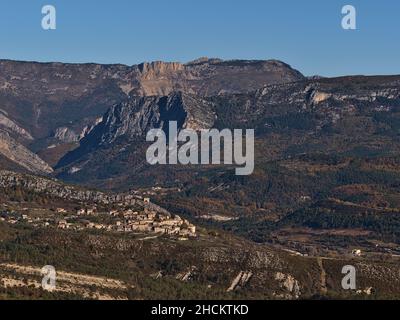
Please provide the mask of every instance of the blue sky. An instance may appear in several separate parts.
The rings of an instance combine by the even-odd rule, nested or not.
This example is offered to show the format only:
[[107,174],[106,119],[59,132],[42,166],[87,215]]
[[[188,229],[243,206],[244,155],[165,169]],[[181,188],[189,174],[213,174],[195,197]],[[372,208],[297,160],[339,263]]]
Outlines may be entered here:
[[[146,61],[158,60],[186,62],[202,56],[215,57],[226,59],[277,59],[287,62],[307,75],[318,74],[328,76],[355,74],[400,74],[400,0],[350,0],[346,1],[330,0],[178,0],[110,0],[0,0],[0,58],[22,60],[76,62],[121,63],[130,65]],[[41,7],[47,4],[55,5],[57,12],[57,30],[45,31],[41,28]],[[341,28],[341,8],[348,3],[357,8],[357,30],[346,31]]]

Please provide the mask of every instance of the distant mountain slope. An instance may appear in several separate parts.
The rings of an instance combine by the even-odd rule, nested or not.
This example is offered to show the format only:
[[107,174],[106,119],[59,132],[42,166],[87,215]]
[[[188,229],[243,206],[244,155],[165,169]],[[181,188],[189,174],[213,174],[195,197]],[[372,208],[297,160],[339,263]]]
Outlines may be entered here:
[[[131,97],[158,96],[165,96],[175,91],[180,91],[190,95],[209,96],[230,93],[243,93],[256,90],[268,84],[283,83],[304,80],[304,75],[283,62],[272,60],[265,61],[239,60],[227,61],[203,58],[186,64],[159,62],[144,63],[132,66],[120,65],[45,63],[0,60],[0,128],[7,132],[21,144],[33,152],[48,155],[50,147],[54,150],[66,150],[88,134],[95,125],[101,121],[101,117],[111,106],[122,103]],[[64,153],[56,151],[48,157],[52,163],[57,162]]]
[[[19,166],[24,168],[31,172],[39,174],[49,174],[53,172],[52,168],[38,156],[19,143],[15,140],[6,132],[0,130],[0,153],[8,159],[15,163]],[[2,163],[5,165],[8,163],[4,162]]]
[[[271,85],[251,93],[237,94],[203,98],[193,96],[182,100],[172,108],[164,108],[163,119],[175,120],[184,122],[190,117],[200,122],[214,114],[215,121],[203,123],[203,127],[232,128],[255,128],[257,142],[256,151],[256,160],[258,164],[306,153],[324,153],[357,155],[393,155],[400,149],[400,145],[397,138],[399,133],[400,98],[399,77],[353,77],[333,79],[307,80],[289,84]],[[133,180],[136,186],[140,185],[140,178],[146,177],[154,185],[167,171],[171,175],[168,181],[179,181],[176,172],[189,171],[192,175],[198,168],[182,167],[177,171],[169,166],[157,167],[148,167],[145,161],[145,134],[149,129],[161,127],[160,112],[162,105],[161,101],[169,101],[174,97],[188,97],[188,95],[173,94],[162,98],[133,99],[129,102],[112,107],[103,119],[83,141],[80,148],[66,155],[58,167],[63,178],[80,181],[82,176],[89,185],[92,177],[101,177],[104,183],[109,179],[117,184],[113,187],[128,187]],[[130,174],[134,174],[134,179],[126,179]],[[94,185],[100,182],[95,178]]]
[[213,127],[216,117],[213,104],[211,102],[197,96],[192,95],[180,92],[172,92],[168,96],[162,97],[157,96],[149,97],[135,97],[114,106],[103,116],[102,120],[85,138],[81,140],[80,147],[69,153],[59,161],[58,167],[64,166],[82,157],[83,155],[103,147],[108,147],[116,142],[119,138],[128,139],[133,139],[136,137],[145,136],[150,129],[155,128],[161,128],[167,132],[170,121],[176,121],[179,129],[185,128],[198,129],[207,129]]
[[[297,251],[275,248],[270,244],[258,244],[213,228],[196,228],[197,235],[180,241],[176,237],[151,230],[147,231],[121,230],[114,228],[138,214],[144,214],[156,224],[165,221],[162,217],[178,218],[160,207],[145,203],[137,196],[125,194],[109,194],[67,185],[51,179],[0,170],[0,254],[2,258],[0,266],[0,296],[8,298],[87,299],[98,299],[102,296],[107,298],[150,299],[314,299],[322,298],[361,299],[371,298],[375,299],[398,298],[400,279],[398,271],[398,258],[354,257],[347,254],[330,256],[304,255]],[[57,290],[49,292],[40,289],[40,269],[50,261],[57,271]],[[353,265],[357,271],[357,290],[344,291],[341,285],[343,277],[341,271],[344,265]],[[100,226],[111,226],[110,230]]]
[[24,139],[28,141],[33,139],[33,137],[26,130],[22,128],[16,123],[13,120],[9,119],[0,109],[0,128],[21,139]]
[[252,61],[240,60],[228,61],[204,59],[187,64],[156,62],[130,66],[118,65],[43,63],[0,60],[0,108],[6,112],[11,120],[15,120],[35,138],[45,138],[54,134],[57,129],[65,126],[79,134],[90,125],[112,105],[121,101],[129,95],[134,96],[166,95],[177,90],[202,96],[209,96],[224,93],[242,93],[255,90],[269,84],[291,82],[304,79],[303,75],[286,64],[275,60],[263,61]]

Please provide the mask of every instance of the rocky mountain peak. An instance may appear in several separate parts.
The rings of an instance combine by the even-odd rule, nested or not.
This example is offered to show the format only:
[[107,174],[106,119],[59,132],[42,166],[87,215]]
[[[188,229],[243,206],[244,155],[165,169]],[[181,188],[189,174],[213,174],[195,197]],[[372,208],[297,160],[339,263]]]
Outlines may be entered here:
[[92,131],[82,140],[79,148],[69,153],[59,163],[65,165],[75,160],[76,156],[81,156],[86,153],[103,146],[109,146],[120,138],[131,139],[142,136],[144,143],[147,132],[154,128],[160,128],[167,132],[170,121],[176,121],[178,125],[178,129],[190,128],[196,130],[212,128],[216,118],[213,104],[206,99],[182,92],[173,92],[166,96],[133,97],[121,103],[114,105],[104,116],[102,121],[94,127]]
[[130,137],[144,135],[152,128],[160,128],[167,129],[169,121],[177,121],[179,128],[206,129],[209,128],[214,124],[215,116],[212,109],[212,104],[204,99],[182,92],[173,92],[168,95],[161,97],[156,96],[150,97],[133,97],[126,101],[112,107],[105,115],[102,122],[97,125],[93,130],[93,135],[89,134],[87,139],[91,139],[94,135],[98,135],[101,130],[101,143],[110,143],[114,141],[119,137],[124,136]]

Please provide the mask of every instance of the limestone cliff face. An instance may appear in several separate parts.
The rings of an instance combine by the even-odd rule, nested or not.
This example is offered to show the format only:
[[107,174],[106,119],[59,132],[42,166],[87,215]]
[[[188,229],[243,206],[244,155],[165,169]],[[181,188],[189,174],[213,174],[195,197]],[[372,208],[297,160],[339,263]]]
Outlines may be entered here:
[[152,96],[159,95],[159,96],[168,95],[172,91],[178,88],[183,90],[188,88],[184,83],[184,82],[188,75],[183,64],[175,62],[169,63],[158,61],[159,62],[145,63],[138,65],[139,72],[138,77],[140,87],[135,90],[133,90],[134,94],[142,96]]
[[93,151],[103,146],[106,147],[111,145],[120,138],[131,140],[138,136],[145,144],[145,137],[148,131],[155,128],[161,128],[168,136],[169,124],[170,121],[176,121],[179,129],[191,129],[195,130],[208,129],[212,128],[215,122],[216,118],[214,105],[209,100],[192,95],[180,92],[173,92],[167,96],[139,97],[134,97],[124,102],[115,105],[103,116],[102,121],[93,128],[80,142],[80,147],[67,154],[59,163],[58,167],[70,164],[84,155]]
[[167,132],[170,120],[178,122],[178,128],[204,129],[208,129],[213,126],[215,119],[215,115],[213,112],[213,107],[211,103],[201,98],[179,92],[162,97],[135,97],[127,101],[112,107],[105,115],[102,122],[97,125],[85,140],[97,139],[99,144],[107,144],[111,143],[122,136],[129,137],[145,135],[150,129],[157,128],[161,128]]
[[186,64],[158,62],[149,63],[145,63],[138,66],[139,73],[138,80],[140,87],[131,91],[137,95],[167,95],[173,91],[182,91],[203,96],[210,96],[229,93],[244,93],[252,91],[265,85],[291,82],[304,80],[303,75],[286,64],[282,62],[274,60],[260,61],[256,60],[252,61],[242,60],[225,61],[217,59],[202,58]]
[[34,173],[41,174],[48,174],[53,172],[52,168],[38,156],[19,143],[15,140],[6,132],[0,130],[0,153],[7,158],[13,161],[22,167]]
[[183,71],[185,68],[183,64],[177,62],[165,63],[167,62],[157,61],[156,62],[146,63],[139,64],[138,67],[141,73],[140,75],[141,79],[147,80],[156,78],[157,77],[167,76],[168,74]]

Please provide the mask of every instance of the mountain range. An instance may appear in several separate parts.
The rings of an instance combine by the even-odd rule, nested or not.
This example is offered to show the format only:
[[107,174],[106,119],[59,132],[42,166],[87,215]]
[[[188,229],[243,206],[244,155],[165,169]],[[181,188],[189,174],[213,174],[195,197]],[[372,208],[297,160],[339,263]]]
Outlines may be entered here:
[[[131,193],[144,195],[173,214],[178,214],[206,230],[205,242],[210,241],[208,235],[221,233],[223,245],[251,247],[268,244],[276,250],[287,250],[296,256],[317,257],[317,268],[321,267],[321,258],[339,263],[356,247],[368,253],[367,262],[372,263],[379,259],[395,259],[400,252],[400,163],[398,156],[400,149],[400,76],[350,76],[334,78],[307,77],[281,61],[230,60],[202,58],[185,64],[160,62],[144,63],[132,66],[117,65],[45,63],[0,60],[0,169],[16,174],[18,178],[8,178],[3,186],[11,196],[6,201],[16,202],[15,179],[57,179],[57,190],[63,188],[64,183],[118,194]],[[166,128],[169,121],[177,121],[179,129],[255,129],[255,171],[248,177],[235,176],[234,167],[227,165],[183,166],[178,165],[152,166],[146,162],[146,133],[153,128]],[[42,202],[62,201],[64,193],[55,195],[45,188],[31,190],[29,183],[24,185],[27,200],[38,197]],[[311,296],[315,291],[314,265],[308,260],[295,260],[295,266],[306,263],[311,278],[304,281]],[[285,256],[284,263],[297,278],[304,277],[298,271]],[[235,270],[247,284],[250,271]],[[251,263],[247,261],[244,267],[251,270]],[[325,283],[328,287],[338,289],[334,284]],[[390,269],[398,262],[390,260]],[[158,262],[152,261],[152,271]],[[217,253],[215,259],[223,259]],[[170,250],[177,250],[172,244]]]
[[[148,96],[163,96],[179,91],[200,96],[210,96],[228,93],[241,93],[251,91],[269,84],[296,81],[304,78],[299,72],[278,61],[224,61],[204,58],[187,64],[156,62],[130,66],[118,65],[72,64],[23,62],[0,60],[0,128],[8,133],[14,144],[18,142],[34,153],[45,156],[50,153],[48,161],[53,166],[61,155],[72,148],[71,144],[77,143],[89,133],[94,126],[100,122],[105,112],[116,104],[125,102],[129,97]],[[37,172],[48,173],[48,168],[38,163],[34,165]]]

